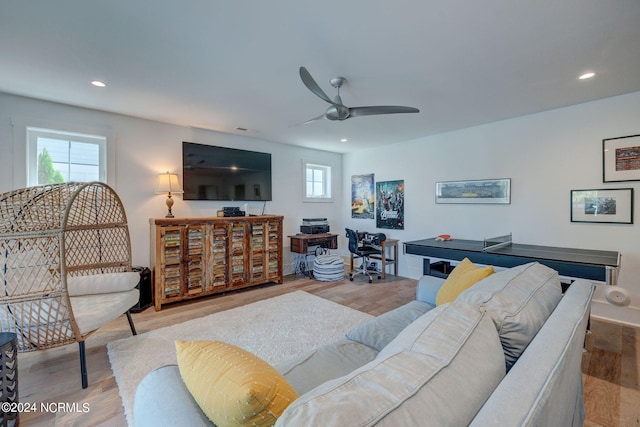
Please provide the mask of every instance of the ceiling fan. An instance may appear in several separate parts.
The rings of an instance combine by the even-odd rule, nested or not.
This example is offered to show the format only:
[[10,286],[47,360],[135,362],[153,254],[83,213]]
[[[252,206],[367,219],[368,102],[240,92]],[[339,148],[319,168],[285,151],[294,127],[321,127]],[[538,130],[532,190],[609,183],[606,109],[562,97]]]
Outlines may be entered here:
[[339,94],[341,87],[346,80],[344,77],[336,77],[331,79],[330,83],[334,88],[338,89],[338,93],[333,100],[322,90],[310,74],[305,67],[300,67],[299,72],[301,79],[304,84],[311,92],[331,105],[323,114],[307,121],[303,124],[311,123],[324,117],[330,120],[344,120],[353,117],[402,113],[418,113],[419,109],[411,107],[399,106],[374,106],[354,107],[350,108],[344,105]]

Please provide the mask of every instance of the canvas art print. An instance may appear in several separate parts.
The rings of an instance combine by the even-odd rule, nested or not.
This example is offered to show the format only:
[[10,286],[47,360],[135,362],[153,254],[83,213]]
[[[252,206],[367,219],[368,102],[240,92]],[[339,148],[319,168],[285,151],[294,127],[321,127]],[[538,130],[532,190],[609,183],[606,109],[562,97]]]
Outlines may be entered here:
[[352,214],[352,218],[369,219],[373,219],[374,217],[375,206],[374,183],[374,174],[369,174],[365,175],[356,175],[352,176],[352,183],[351,187],[352,197],[352,202],[351,206]]
[[404,180],[398,180],[394,181],[385,181],[376,183],[376,193],[378,201],[376,213],[376,227],[390,229],[404,229]]

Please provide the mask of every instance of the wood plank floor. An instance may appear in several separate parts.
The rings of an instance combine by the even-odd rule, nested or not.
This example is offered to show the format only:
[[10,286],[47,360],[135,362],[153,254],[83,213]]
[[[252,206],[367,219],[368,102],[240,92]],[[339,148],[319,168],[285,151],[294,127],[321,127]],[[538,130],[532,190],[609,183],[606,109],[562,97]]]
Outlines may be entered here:
[[[78,349],[77,345],[70,345],[59,348],[19,354],[19,400],[35,406],[35,412],[20,414],[21,426],[126,426],[125,419],[116,383],[110,368],[106,347],[106,342],[130,336],[127,319],[123,316],[101,329],[86,341],[89,387],[83,391],[80,384]],[[640,330],[592,320],[583,362],[587,416],[586,426],[640,426],[640,390],[638,377],[640,370]],[[387,276],[386,280],[370,284],[357,277],[353,283],[348,281],[325,283],[301,277],[287,276],[283,285],[268,285],[167,307],[158,313],[152,307],[133,315],[138,334],[297,290],[302,290],[373,315],[378,315],[415,299],[416,280]],[[45,404],[47,410],[42,410],[41,403]]]

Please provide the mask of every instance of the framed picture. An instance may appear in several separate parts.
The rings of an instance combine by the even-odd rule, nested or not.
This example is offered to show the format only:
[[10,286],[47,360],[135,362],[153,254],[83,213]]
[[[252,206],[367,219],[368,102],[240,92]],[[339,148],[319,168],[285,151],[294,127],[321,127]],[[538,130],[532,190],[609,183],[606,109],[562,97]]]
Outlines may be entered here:
[[436,203],[481,204],[510,204],[511,186],[511,179],[491,179],[489,180],[481,180],[459,181],[436,182]]
[[640,135],[633,135],[622,137],[612,138],[603,140],[603,182],[636,181],[640,180]]
[[633,188],[621,188],[618,189],[571,190],[571,222],[608,223],[633,224]]
[[388,181],[376,182],[376,195],[377,199],[376,214],[376,227],[390,229],[404,229],[404,180],[397,180],[393,181]]

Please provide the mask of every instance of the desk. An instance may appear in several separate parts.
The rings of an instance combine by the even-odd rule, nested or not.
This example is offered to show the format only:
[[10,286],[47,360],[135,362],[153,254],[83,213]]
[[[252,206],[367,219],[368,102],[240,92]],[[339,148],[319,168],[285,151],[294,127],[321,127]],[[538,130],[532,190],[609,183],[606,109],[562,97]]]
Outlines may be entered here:
[[[394,276],[397,276],[398,262],[398,239],[387,239],[380,243],[381,253],[380,255],[375,254],[369,255],[369,258],[381,261],[381,275],[382,279],[386,279],[386,266],[392,264],[394,268],[393,272]],[[351,253],[350,262],[350,266],[351,272],[353,269],[354,255]],[[391,248],[391,257],[387,257],[387,248]]]
[[[507,246],[486,250],[482,241],[465,240],[455,239],[448,241],[437,241],[433,238],[408,242],[404,242],[404,253],[451,260],[461,260],[466,257],[474,263],[504,267],[508,268],[535,261],[539,262],[557,271],[561,276],[599,281],[611,285],[615,285],[617,281],[617,275],[620,265],[620,254],[616,251],[605,251],[518,244],[511,243]],[[429,274],[429,259],[425,257],[423,265],[424,274]]]
[[291,239],[290,250],[293,252],[307,255],[309,246],[319,246],[328,249],[337,249],[338,245],[337,240],[338,234],[325,233],[321,234],[300,234],[287,236]]

